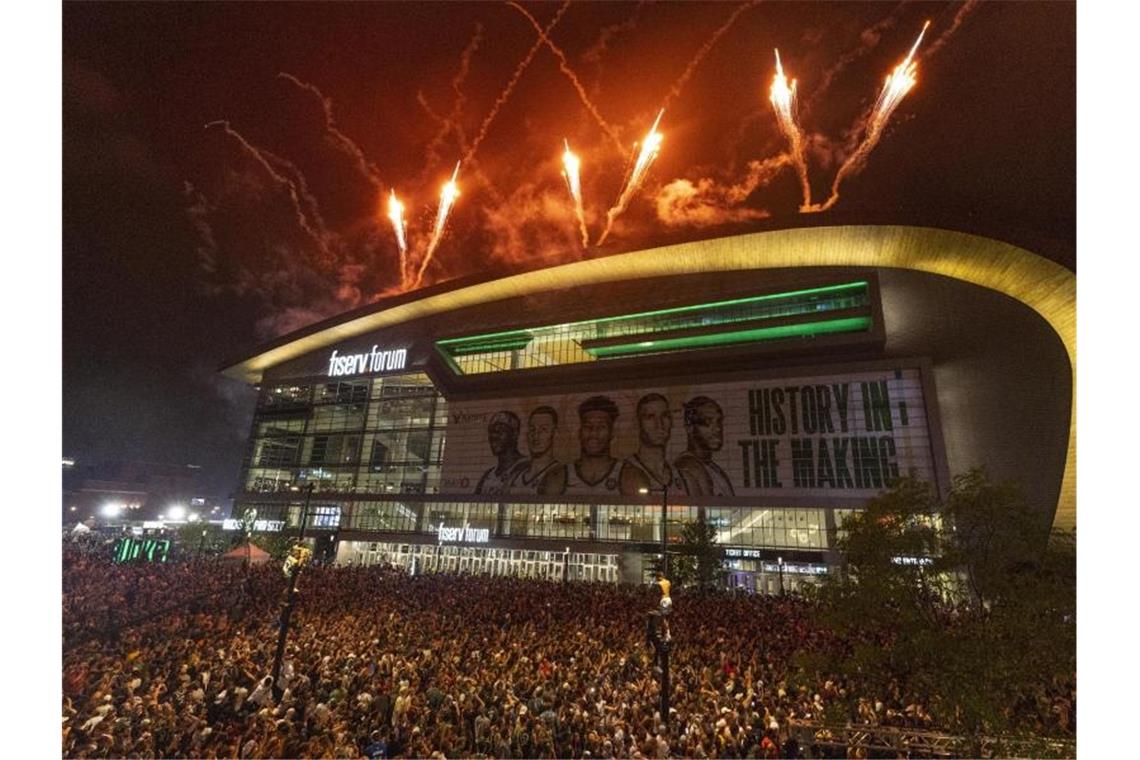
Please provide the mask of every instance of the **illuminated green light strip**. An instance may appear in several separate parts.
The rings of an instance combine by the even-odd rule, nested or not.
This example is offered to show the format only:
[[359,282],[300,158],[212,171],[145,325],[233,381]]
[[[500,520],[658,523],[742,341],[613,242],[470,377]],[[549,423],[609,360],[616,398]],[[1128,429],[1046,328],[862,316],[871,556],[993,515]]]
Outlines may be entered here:
[[678,313],[772,300],[847,290],[866,289],[867,281],[859,281],[850,283],[759,296],[664,309],[590,320],[585,323],[601,323]]
[[[687,312],[780,299],[851,290],[865,290],[868,286],[867,280],[854,282],[758,296],[656,310],[568,323],[566,327],[573,328],[581,326]],[[490,339],[509,336],[520,336],[520,330],[507,331],[439,340],[435,344],[444,346],[478,340],[483,341]],[[548,325],[528,329],[529,333],[557,328],[561,325]]]
[[786,338],[869,330],[872,322],[870,317],[853,317],[840,319],[692,336],[659,340],[652,340],[587,349],[588,353],[598,358],[604,358],[645,353],[654,353],[684,349],[709,347]]

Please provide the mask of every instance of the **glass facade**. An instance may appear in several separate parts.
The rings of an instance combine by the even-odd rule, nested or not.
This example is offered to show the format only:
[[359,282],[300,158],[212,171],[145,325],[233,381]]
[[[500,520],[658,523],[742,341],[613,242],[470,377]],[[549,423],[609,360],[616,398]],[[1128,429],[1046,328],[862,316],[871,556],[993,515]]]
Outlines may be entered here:
[[[727,496],[704,496],[702,505],[670,505],[665,511],[649,497],[621,496],[620,489],[580,496],[479,495],[467,474],[450,472],[445,486],[442,469],[448,424],[448,403],[424,372],[265,384],[260,391],[233,515],[255,508],[259,519],[292,532],[304,522],[306,533],[344,564],[391,563],[412,572],[473,572],[540,578],[635,582],[655,566],[664,534],[672,546],[680,543],[685,525],[702,519],[714,528],[716,543],[724,549],[729,586],[773,593],[825,573],[845,519],[859,503],[848,498],[841,509],[814,502],[837,503],[816,492],[794,498],[798,505],[739,506],[747,501],[739,491],[716,491]],[[434,350],[458,374],[490,373],[787,338],[870,331],[876,290],[868,279],[852,282],[568,323],[438,340]],[[461,419],[452,430],[452,466],[464,451],[463,425],[478,417],[457,400],[451,411]],[[502,395],[512,394],[514,380],[503,383]]]
[[[564,503],[477,502],[454,500],[406,500],[377,498],[332,504],[325,498],[315,497],[311,500],[307,530],[330,529],[437,537],[440,527],[485,530],[488,539],[551,539],[626,544],[660,545],[661,538],[661,506]],[[822,553],[834,547],[835,536],[828,534],[825,508],[720,507],[669,506],[667,520],[668,542],[679,543],[684,524],[704,517],[716,530],[716,543],[721,546]],[[289,528],[299,526],[303,497],[288,502],[261,502],[251,495],[243,501],[243,508],[256,507],[259,518],[284,521]]]
[[[256,507],[261,519],[284,521],[289,528],[299,527],[306,486],[313,485],[306,528],[313,531],[352,531],[428,536],[437,535],[441,526],[485,530],[493,539],[537,539],[649,545],[661,542],[661,507],[655,504],[482,501],[439,494],[448,405],[424,374],[417,373],[310,385],[277,385],[264,388],[259,398],[243,481],[245,487],[234,514]],[[717,544],[727,547],[823,553],[834,546],[835,535],[828,535],[826,508],[669,506],[667,524],[670,542],[679,542],[684,523],[703,518],[716,528]],[[835,510],[833,525],[840,526],[849,510]]]
[[399,567],[410,573],[464,573],[551,580],[597,581],[615,583],[619,578],[620,555],[614,554],[518,549],[482,549],[470,547],[383,542],[347,541],[339,547],[337,561],[344,564],[365,566],[383,563]]
[[398,376],[350,380],[312,385],[281,385],[264,388],[259,397],[248,461],[242,478],[246,493],[281,493],[312,483],[316,492],[359,493],[438,493],[447,404],[423,373]]
[[613,357],[652,354],[703,347],[847,332],[867,332],[871,327],[870,316],[862,315],[834,318],[837,312],[866,309],[870,303],[869,284],[865,280],[850,283],[568,323],[441,340],[436,342],[436,348],[457,374],[477,374],[590,362]]

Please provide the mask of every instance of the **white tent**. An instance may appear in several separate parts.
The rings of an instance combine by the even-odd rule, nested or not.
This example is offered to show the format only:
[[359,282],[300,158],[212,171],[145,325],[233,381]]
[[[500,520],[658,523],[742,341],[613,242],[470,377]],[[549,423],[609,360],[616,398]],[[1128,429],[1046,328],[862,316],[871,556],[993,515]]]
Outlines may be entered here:
[[71,532],[74,534],[80,534],[92,532],[90,531],[92,530],[81,522],[75,525]]

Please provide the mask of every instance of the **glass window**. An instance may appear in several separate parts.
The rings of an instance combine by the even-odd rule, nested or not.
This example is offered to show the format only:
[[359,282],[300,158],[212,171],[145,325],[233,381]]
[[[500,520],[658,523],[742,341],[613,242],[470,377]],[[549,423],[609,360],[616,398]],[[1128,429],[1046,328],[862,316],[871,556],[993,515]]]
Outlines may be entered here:
[[342,404],[353,402],[364,402],[368,396],[369,380],[357,380],[344,382],[330,383],[318,387],[315,402],[319,404],[330,403]]
[[305,385],[278,385],[264,388],[259,398],[259,407],[269,409],[289,408],[307,405],[310,401],[312,387]]
[[360,435],[353,435],[335,434],[331,435],[318,435],[313,437],[308,464],[339,465],[356,463],[358,457],[360,445]]
[[259,467],[289,467],[297,464],[301,441],[301,436],[289,436],[287,437],[262,439],[255,442],[254,464]]
[[[846,319],[811,319],[815,314],[865,307],[870,303],[870,289],[867,280],[841,284],[583,321],[441,340],[436,343],[437,349],[459,374],[474,374],[597,361],[606,357],[691,349],[692,343],[726,345],[750,341],[841,332],[865,332],[870,326],[869,316]],[[802,315],[801,325],[768,328],[763,321]],[[721,332],[709,331],[719,325],[729,326]],[[625,338],[615,343],[611,338]]]

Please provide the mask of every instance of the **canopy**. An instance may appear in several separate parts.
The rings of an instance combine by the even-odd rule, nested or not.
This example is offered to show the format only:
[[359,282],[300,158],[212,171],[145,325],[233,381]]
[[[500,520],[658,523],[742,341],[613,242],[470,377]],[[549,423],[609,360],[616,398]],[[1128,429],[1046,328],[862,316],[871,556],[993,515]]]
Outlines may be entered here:
[[269,561],[271,557],[269,553],[251,543],[240,546],[224,554],[221,558],[222,561],[239,562],[244,562],[248,557],[251,564],[262,564]]

